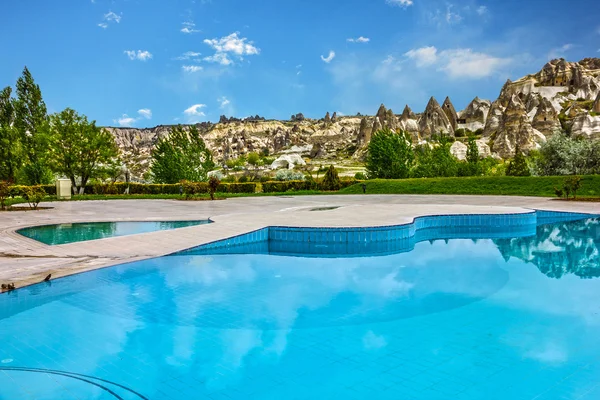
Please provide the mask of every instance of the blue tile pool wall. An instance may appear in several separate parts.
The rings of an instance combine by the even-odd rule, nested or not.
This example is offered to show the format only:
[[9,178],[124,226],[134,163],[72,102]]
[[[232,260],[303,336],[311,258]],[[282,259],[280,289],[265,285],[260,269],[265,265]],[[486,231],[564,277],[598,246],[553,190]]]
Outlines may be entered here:
[[416,242],[424,240],[447,238],[490,238],[534,235],[537,222],[536,213],[533,209],[530,213],[510,214],[466,215],[448,215],[417,217],[413,223],[400,225],[372,227],[334,228],[315,228],[274,226],[199,246],[176,254],[180,255],[201,254],[261,253],[314,254],[334,254],[339,250],[339,254],[368,254],[379,253],[384,254],[411,250]]
[[427,240],[464,238],[469,239],[489,239],[532,236],[536,234],[536,226],[557,222],[589,218],[595,216],[590,214],[532,210],[531,212],[515,214],[470,214],[427,216],[415,218],[414,222],[410,224],[372,227],[334,228],[315,228],[274,226],[199,246],[176,254],[181,255],[204,254],[272,254],[330,256],[341,255],[349,256],[374,255],[382,255],[410,251],[416,243]]

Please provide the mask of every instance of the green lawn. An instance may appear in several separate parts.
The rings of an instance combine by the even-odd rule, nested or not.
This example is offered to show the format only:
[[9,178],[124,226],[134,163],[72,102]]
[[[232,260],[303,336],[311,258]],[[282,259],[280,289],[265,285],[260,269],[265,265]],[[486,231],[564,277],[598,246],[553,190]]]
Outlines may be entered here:
[[[513,177],[504,176],[500,177],[472,177],[450,178],[430,178],[395,180],[377,180],[365,181],[367,188],[367,194],[459,194],[482,195],[514,195],[548,197],[555,197],[554,187],[562,187],[565,177]],[[577,193],[577,197],[600,197],[600,175],[583,176],[580,189]],[[357,194],[364,193],[361,184],[356,184],[340,191],[339,194]]]
[[[463,177],[461,178],[433,178],[394,180],[375,180],[365,181],[367,188],[367,194],[454,194],[477,195],[514,195],[548,197],[555,197],[554,187],[562,187],[565,177]],[[332,194],[363,194],[362,184],[359,183],[336,192],[306,191],[293,191],[282,193],[216,193],[217,198],[225,198],[272,196],[323,195]],[[72,200],[102,200],[125,199],[129,200],[138,199],[183,199],[179,194],[133,195],[90,195],[75,195]],[[581,187],[577,194],[578,197],[600,197],[600,175],[582,177]],[[22,198],[16,198],[7,200],[7,205],[26,203]],[[54,196],[48,196],[44,201],[51,201],[56,200]],[[208,194],[199,196],[204,199],[209,198]]]

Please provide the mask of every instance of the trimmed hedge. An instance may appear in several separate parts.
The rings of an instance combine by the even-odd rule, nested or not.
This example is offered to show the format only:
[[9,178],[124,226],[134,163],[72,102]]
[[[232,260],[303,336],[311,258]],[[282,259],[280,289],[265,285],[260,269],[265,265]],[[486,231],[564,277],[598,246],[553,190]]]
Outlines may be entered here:
[[255,193],[257,185],[256,183],[251,182],[249,183],[222,183],[217,187],[217,192],[222,193]]
[[[385,180],[381,179],[365,181],[367,194],[454,194],[477,195],[511,195],[555,197],[555,188],[562,188],[568,176],[538,177],[483,176],[479,177],[422,178],[391,180]],[[600,196],[600,175],[582,176],[581,186],[577,193],[578,197],[584,197],[589,196],[596,197]],[[340,191],[345,194],[363,194],[362,185],[355,185]]]
[[[319,190],[323,190],[320,182],[318,183],[314,181],[308,180],[302,181],[270,181],[262,183],[263,193],[281,193],[291,191],[300,191]],[[350,180],[340,180],[340,188],[343,189],[353,185],[359,182],[358,180],[352,179]]]

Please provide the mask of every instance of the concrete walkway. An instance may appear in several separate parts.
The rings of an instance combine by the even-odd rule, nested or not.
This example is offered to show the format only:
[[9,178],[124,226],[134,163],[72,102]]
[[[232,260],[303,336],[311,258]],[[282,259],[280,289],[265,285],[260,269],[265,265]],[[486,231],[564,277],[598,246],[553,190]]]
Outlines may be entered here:
[[[342,227],[396,225],[411,222],[416,216],[443,214],[469,214],[518,213],[533,209],[595,213],[600,213],[600,203],[574,203],[542,198],[486,196],[392,195],[330,195],[326,196],[291,196],[236,198],[222,201],[134,200],[90,201],[44,203],[50,210],[7,212],[0,213],[0,283],[13,282],[19,287],[38,282],[49,273],[57,277],[131,261],[155,257],[244,233],[268,226]],[[114,221],[150,221],[197,220],[211,218],[216,223],[178,229],[54,246],[49,246],[19,235],[15,231],[23,227],[58,223]],[[328,207],[339,207],[327,210],[313,210]]]

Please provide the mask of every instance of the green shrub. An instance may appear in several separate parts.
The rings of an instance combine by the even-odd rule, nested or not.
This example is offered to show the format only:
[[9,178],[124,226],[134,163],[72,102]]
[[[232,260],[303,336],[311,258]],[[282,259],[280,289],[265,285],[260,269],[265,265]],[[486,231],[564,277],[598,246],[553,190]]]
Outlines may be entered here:
[[222,184],[217,188],[217,192],[230,193],[256,193],[256,183],[252,182],[246,183],[236,183]]
[[515,151],[515,157],[510,162],[508,166],[506,171],[506,175],[511,176],[530,176],[531,174],[530,170],[525,157],[521,151],[518,144]]
[[330,165],[327,171],[324,176],[320,186],[321,190],[330,191],[334,191],[339,190],[341,186],[339,177],[337,172],[333,165]]
[[295,191],[310,190],[311,186],[310,182],[305,180],[297,180],[293,181],[271,181],[262,183],[263,193],[278,193],[290,191]]
[[30,186],[23,189],[22,194],[23,198],[27,201],[31,209],[36,210],[40,202],[45,198],[46,194],[45,190],[39,185],[34,186]]
[[563,191],[568,199],[569,198],[569,194],[572,194],[573,198],[576,199],[577,192],[580,188],[581,186],[581,182],[582,178],[579,176],[566,177],[563,186]]
[[220,182],[218,178],[214,176],[211,176],[208,181],[208,190],[211,200],[214,200],[214,195],[217,189],[220,184]]
[[357,172],[354,177],[357,180],[367,180],[367,176],[362,172]]
[[195,196],[202,194],[208,193],[209,187],[206,182],[193,182],[185,180],[181,182],[181,186],[183,194],[186,199],[189,199]]

